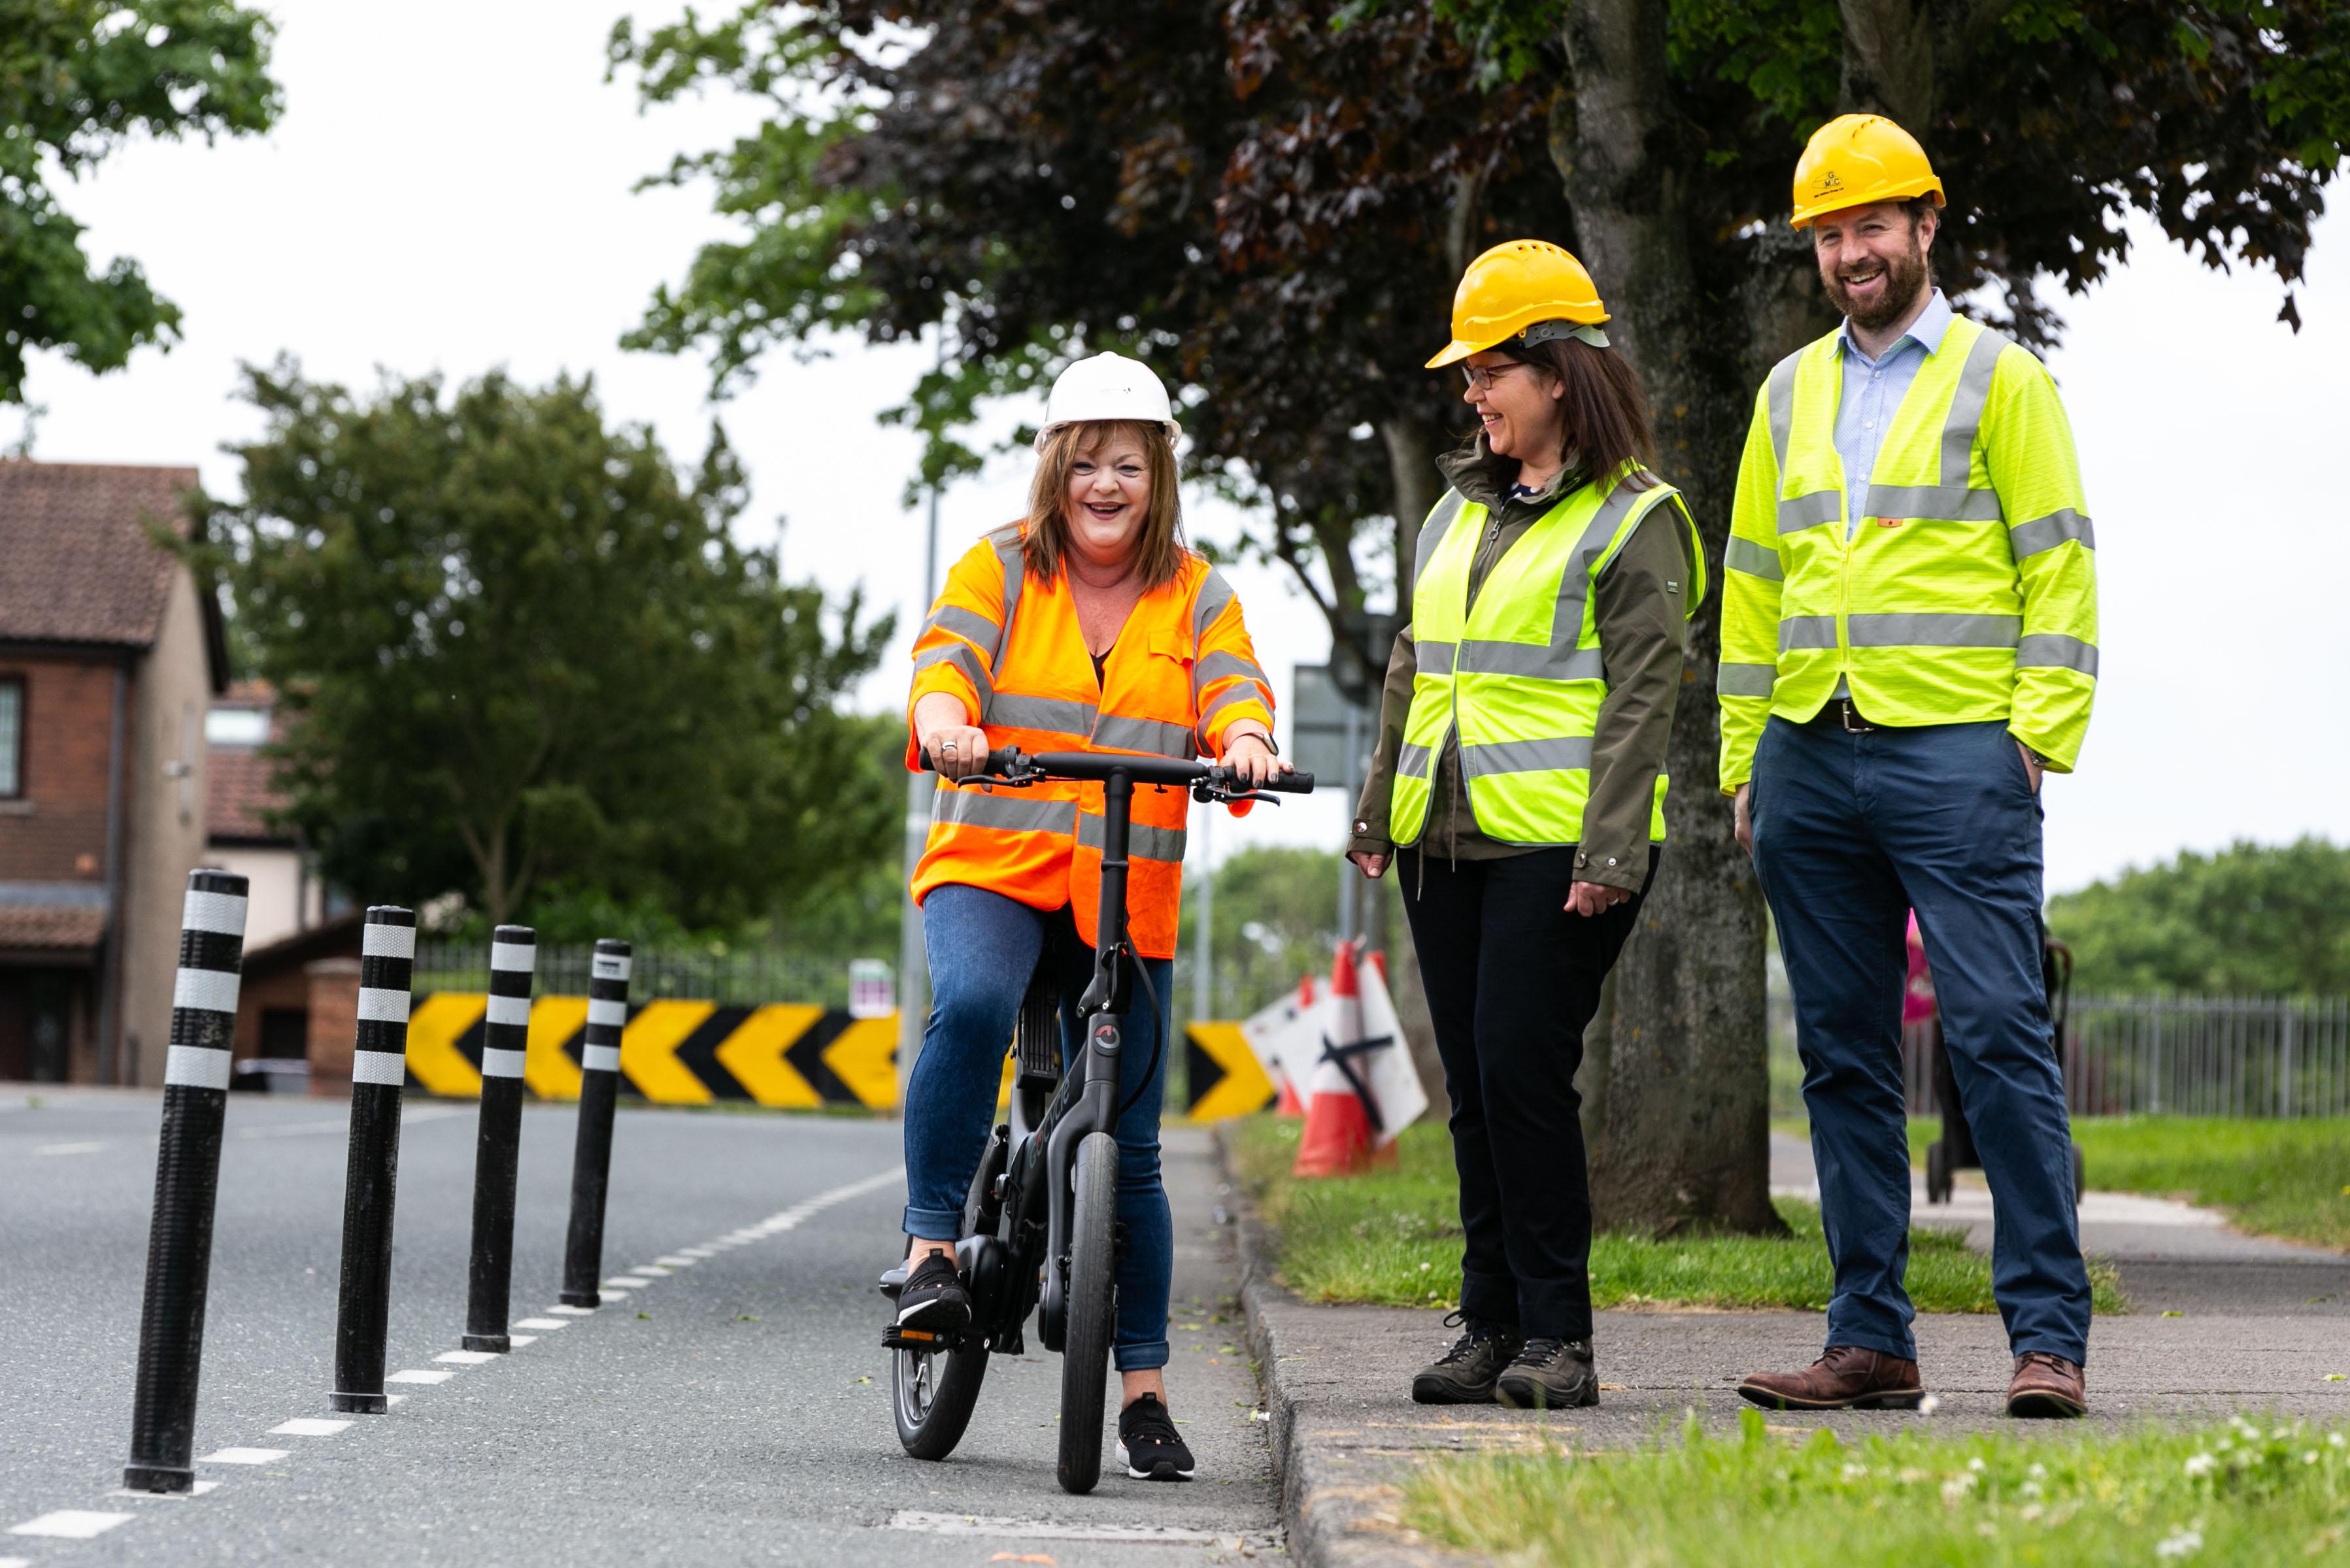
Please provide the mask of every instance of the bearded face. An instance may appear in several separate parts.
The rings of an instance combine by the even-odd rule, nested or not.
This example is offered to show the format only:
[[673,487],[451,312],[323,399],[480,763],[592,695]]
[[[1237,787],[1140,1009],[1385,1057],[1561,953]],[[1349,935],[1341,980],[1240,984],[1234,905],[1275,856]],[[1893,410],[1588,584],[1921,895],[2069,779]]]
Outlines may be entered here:
[[1869,333],[1892,327],[1919,304],[1930,286],[1928,254],[1932,231],[1929,222],[1912,218],[1899,204],[1888,202],[1823,218],[1814,226],[1815,254],[1823,284],[1834,306],[1858,328]]

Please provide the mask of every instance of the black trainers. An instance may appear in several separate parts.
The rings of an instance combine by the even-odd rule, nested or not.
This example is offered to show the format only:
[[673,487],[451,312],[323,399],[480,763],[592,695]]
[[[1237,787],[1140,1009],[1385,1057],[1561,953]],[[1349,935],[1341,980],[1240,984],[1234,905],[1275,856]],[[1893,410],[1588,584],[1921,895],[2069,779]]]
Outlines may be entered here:
[[927,1255],[910,1273],[897,1299],[899,1329],[914,1328],[934,1333],[956,1331],[971,1323],[972,1300],[950,1256],[934,1252]]
[[1539,1409],[1597,1406],[1599,1391],[1591,1342],[1583,1340],[1568,1341],[1546,1335],[1527,1338],[1514,1360],[1496,1377],[1495,1396],[1500,1403],[1516,1408]]
[[1494,1402],[1496,1376],[1518,1353],[1521,1340],[1514,1327],[1456,1313],[1445,1318],[1446,1325],[1461,1324],[1464,1330],[1450,1351],[1414,1376],[1411,1390],[1413,1401],[1423,1404],[1483,1404]]
[[1120,1410],[1116,1456],[1130,1478],[1152,1480],[1188,1480],[1193,1478],[1193,1458],[1179,1434],[1170,1413],[1155,1394],[1146,1393]]

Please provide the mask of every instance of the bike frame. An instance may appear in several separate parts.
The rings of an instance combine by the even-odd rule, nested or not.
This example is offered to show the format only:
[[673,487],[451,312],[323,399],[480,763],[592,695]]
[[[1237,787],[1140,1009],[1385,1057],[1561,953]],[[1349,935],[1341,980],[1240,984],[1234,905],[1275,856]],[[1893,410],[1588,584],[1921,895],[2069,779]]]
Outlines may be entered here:
[[[1035,1219],[1035,1180],[1041,1179],[1045,1199],[1041,1285],[1037,1298],[1040,1336],[1050,1350],[1061,1348],[1066,1304],[1063,1262],[1068,1251],[1073,1171],[1078,1145],[1096,1130],[1115,1135],[1118,1081],[1124,1044],[1118,1018],[1129,1008],[1131,986],[1127,899],[1132,799],[1137,784],[1189,789],[1203,803],[1249,799],[1274,801],[1273,795],[1232,787],[1229,772],[1191,760],[1112,753],[1022,753],[992,752],[984,771],[993,787],[1016,787],[1047,779],[1098,782],[1104,786],[1103,844],[1093,971],[1076,1007],[1085,1023],[1086,1045],[1080,1060],[1064,1070],[1079,1075],[1073,1093],[1066,1079],[1030,1121],[1032,1091],[1015,1084],[1010,1133],[1003,1152],[1002,1199],[994,1231],[965,1237],[957,1245],[957,1263],[974,1287],[974,1331],[1000,1348],[1016,1335],[1027,1314],[1026,1266],[1021,1241]],[[1308,793],[1314,786],[1312,774],[1290,774],[1270,783],[1280,793]],[[1027,1151],[1041,1138],[1041,1158],[1030,1163]]]

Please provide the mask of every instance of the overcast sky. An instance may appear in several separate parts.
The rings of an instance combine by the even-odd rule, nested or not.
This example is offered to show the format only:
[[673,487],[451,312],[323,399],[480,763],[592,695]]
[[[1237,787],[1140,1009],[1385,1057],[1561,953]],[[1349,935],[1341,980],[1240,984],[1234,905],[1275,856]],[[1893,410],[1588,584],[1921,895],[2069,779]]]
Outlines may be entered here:
[[[700,362],[619,351],[654,286],[681,275],[698,245],[722,233],[702,191],[630,193],[635,179],[749,123],[743,105],[720,102],[639,114],[629,88],[602,82],[606,9],[568,0],[408,4],[392,27],[371,7],[293,0],[275,5],[287,114],[261,141],[134,146],[62,194],[97,258],[132,254],[186,314],[184,341],[96,379],[50,355],[36,358],[28,395],[46,408],[33,452],[39,459],[198,464],[213,492],[237,493],[237,465],[218,449],[258,428],[233,394],[238,363],[295,353],[312,376],[368,385],[377,369],[466,377],[500,365],[529,382],[590,370],[613,417],[650,422],[681,458],[698,456],[715,410],[754,480],[745,536],[764,544],[781,525],[787,569],[920,618],[922,517],[898,504],[915,443],[873,418],[905,394],[927,355],[852,347],[807,366],[778,357],[752,390],[712,410]],[[2049,888],[2057,892],[2178,851],[2318,834],[2350,842],[2350,613],[2342,607],[2350,507],[2333,472],[2350,384],[2350,228],[2321,227],[2297,337],[2273,320],[2281,291],[2265,273],[2209,273],[2148,234],[2134,265],[2085,299],[2066,301],[2067,343],[2053,362],[2074,424],[2100,548],[2102,686],[2080,773],[2047,785]],[[1234,572],[1258,646],[1286,701],[1290,666],[1326,655],[1321,618],[1272,569]],[[1027,471],[1009,460],[947,493],[941,566],[978,534],[1018,514]],[[1246,842],[1337,843],[1346,808],[1329,793],[1216,829],[1218,857]],[[904,687],[900,645],[862,695],[870,708],[894,708]],[[1228,538],[1235,519],[1195,503],[1193,533]]]

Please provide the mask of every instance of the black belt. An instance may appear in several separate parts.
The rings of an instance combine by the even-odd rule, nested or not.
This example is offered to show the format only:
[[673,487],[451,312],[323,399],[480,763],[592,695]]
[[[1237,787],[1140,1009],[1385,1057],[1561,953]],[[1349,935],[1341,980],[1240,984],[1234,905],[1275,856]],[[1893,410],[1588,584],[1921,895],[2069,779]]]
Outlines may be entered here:
[[1838,729],[1853,733],[1870,732],[1878,727],[1865,719],[1850,698],[1836,698],[1829,701],[1808,724]]

